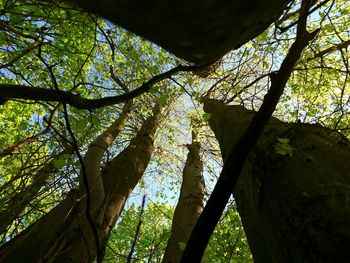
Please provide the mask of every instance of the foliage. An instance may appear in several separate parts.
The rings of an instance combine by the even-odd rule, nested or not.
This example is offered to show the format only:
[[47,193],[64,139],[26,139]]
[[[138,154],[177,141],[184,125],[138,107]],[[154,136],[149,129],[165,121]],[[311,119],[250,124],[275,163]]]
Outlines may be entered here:
[[145,212],[140,220],[139,213],[140,207],[136,207],[133,203],[123,214],[123,217],[121,221],[117,223],[117,228],[113,231],[108,244],[108,248],[106,254],[106,262],[124,262],[130,252],[131,244],[134,239],[137,224],[141,219],[142,221],[141,227],[137,244],[133,257],[134,262],[161,262],[162,257],[170,234],[171,220],[171,216],[173,212],[173,208],[166,204],[155,203],[146,205]]
[[[139,194],[145,193],[156,202],[147,204],[143,217],[140,236],[133,256],[136,262],[160,262],[170,233],[171,218],[181,182],[181,175],[186,153],[186,145],[190,140],[191,128],[199,129],[198,139],[201,143],[207,189],[209,194],[222,166],[222,162],[217,143],[207,124],[212,115],[201,110],[201,99],[207,95],[228,104],[239,104],[251,109],[258,109],[271,83],[269,78],[280,65],[295,37],[295,23],[298,18],[299,1],[295,1],[278,21],[259,36],[224,57],[213,74],[204,80],[188,72],[181,72],[153,85],[150,91],[134,99],[133,109],[126,127],[104,157],[101,167],[118,154],[134,136],[145,119],[152,114],[152,107],[157,97],[160,105],[171,103],[169,116],[158,133],[152,160],[142,180],[131,197],[129,207],[123,214],[111,236],[106,254],[106,261],[122,262],[128,254],[139,218],[139,209],[136,205]],[[152,78],[184,62],[174,57],[159,47],[96,16],[88,14],[57,1],[23,0],[2,0],[0,4],[0,58],[0,84],[16,84],[55,90],[64,90],[88,99],[119,95],[136,89]],[[47,178],[24,209],[2,235],[2,243],[14,237],[63,200],[70,190],[78,187],[78,181],[81,165],[70,143],[76,138],[80,154],[84,155],[90,143],[118,117],[121,111],[122,105],[107,106],[91,111],[77,109],[68,105],[66,111],[61,103],[15,99],[4,102],[0,99],[0,153],[19,142],[24,142],[9,153],[0,157],[0,213],[9,209],[10,200],[27,191],[42,168],[47,168]],[[275,115],[283,120],[293,122],[319,123],[349,136],[350,119],[349,52],[350,5],[348,0],[316,1],[315,5],[322,3],[309,17],[308,30],[320,28],[320,32],[304,52],[288,83]],[[226,212],[216,229],[205,255],[206,262],[252,262],[251,257],[237,211],[232,206]],[[286,138],[277,138],[275,147],[276,153],[292,156],[293,150]],[[69,133],[68,125],[73,133]]]
[[[170,235],[171,221],[174,209],[167,203],[149,203],[146,207],[142,218],[139,217],[141,207],[136,207],[133,203],[123,214],[123,218],[117,224],[115,229],[112,233],[107,248],[105,262],[124,262],[130,251],[131,244],[135,237],[136,226],[140,220],[142,221],[141,228],[136,248],[133,257],[133,262],[161,262],[168,239]],[[244,232],[237,210],[232,206],[226,211],[215,230],[205,254],[205,261],[209,263],[212,262],[253,262]],[[178,244],[183,247],[186,244]]]
[[280,154],[281,155],[289,155],[287,156],[292,157],[294,148],[289,144],[289,141],[291,141],[287,138],[278,138],[277,136],[277,141],[278,141],[276,145],[275,144],[275,149],[276,153]]

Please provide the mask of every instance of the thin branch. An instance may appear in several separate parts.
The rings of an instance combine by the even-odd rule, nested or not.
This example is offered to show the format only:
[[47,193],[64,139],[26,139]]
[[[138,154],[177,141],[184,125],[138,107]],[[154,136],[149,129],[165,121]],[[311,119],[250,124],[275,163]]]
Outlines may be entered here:
[[51,80],[55,90],[59,98],[59,99],[63,106],[64,118],[66,123],[66,127],[69,134],[72,140],[73,148],[77,155],[79,162],[81,166],[81,172],[82,180],[86,190],[86,204],[85,215],[93,233],[95,244],[96,245],[97,263],[102,263],[103,257],[103,252],[100,248],[100,244],[98,236],[97,227],[93,219],[90,207],[91,207],[91,195],[89,186],[88,181],[86,167],[85,167],[82,155],[80,153],[77,140],[73,131],[71,127],[67,106],[65,102],[63,97],[60,96],[60,92],[57,80],[54,74],[53,70],[53,66],[49,65],[41,55],[40,50],[38,55],[41,60],[48,70],[49,71]]
[[[94,42],[92,47],[90,51],[87,55],[85,59],[81,65],[78,71],[74,77],[73,84],[74,82],[74,87],[76,87],[76,81],[81,72],[82,72],[83,68],[87,62],[92,56],[94,49],[95,51],[96,43],[96,38],[95,36]],[[95,35],[96,37],[96,29],[95,31]]]
[[334,51],[341,51],[342,49],[346,49],[350,44],[350,39],[338,44],[337,44],[333,46],[323,50],[319,52],[313,57],[308,59],[307,61],[313,60],[317,58],[321,58],[326,55]]
[[138,240],[139,233],[142,222],[142,218],[144,211],[146,196],[147,195],[144,195],[142,200],[142,204],[140,213],[139,218],[139,222],[138,222],[134,238],[131,249],[130,250],[129,254],[127,258],[127,263],[130,263],[132,259],[132,256],[134,252],[136,245],[136,244]]
[[[297,20],[294,22],[285,27],[278,27],[278,28],[282,34],[283,33],[290,29],[292,27],[298,24],[300,24],[299,22],[302,20],[304,20],[311,14],[317,10],[331,0],[325,0],[321,2],[316,6],[310,10],[306,13],[302,14],[300,14],[298,20]],[[300,9],[299,11],[301,12]]]
[[5,68],[11,66],[23,57],[30,53],[33,50],[41,46],[46,45],[52,43],[50,42],[39,42],[25,49],[19,54],[15,56],[8,62],[2,65],[0,65],[0,69]]
[[2,30],[4,31],[11,32],[15,34],[24,38],[31,39],[37,41],[39,40],[39,38],[38,36],[34,36],[27,34],[24,33],[19,30],[15,27],[10,25],[9,23],[0,20],[0,28],[4,29]]
[[25,139],[19,141],[9,146],[5,149],[0,152],[0,159],[8,155],[12,154],[14,150],[15,150],[31,143],[38,140],[41,136],[47,134],[51,129],[53,122],[54,115],[61,104],[59,104],[51,111],[49,119],[47,122],[47,124],[46,128],[42,131],[32,136]]
[[126,85],[124,83],[119,77],[115,75],[114,71],[114,67],[110,65],[109,70],[110,70],[110,74],[113,81],[114,80],[126,93],[128,90],[128,89]]
[[250,83],[246,85],[246,86],[242,88],[237,92],[232,97],[226,101],[226,104],[229,104],[230,103],[239,95],[245,90],[257,83],[264,78],[276,73],[277,72],[273,71],[268,73],[267,73],[260,76]]

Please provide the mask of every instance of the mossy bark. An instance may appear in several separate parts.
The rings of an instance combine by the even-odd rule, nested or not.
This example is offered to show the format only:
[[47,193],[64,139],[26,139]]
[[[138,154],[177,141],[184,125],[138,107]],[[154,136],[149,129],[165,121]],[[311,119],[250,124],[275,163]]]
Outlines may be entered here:
[[[248,240],[255,262],[348,262],[350,255],[350,190],[350,143],[345,137],[336,132],[318,125],[284,123],[275,118],[271,118],[255,148],[248,158],[233,193],[241,216]],[[239,106],[227,106],[218,101],[208,100],[205,105],[205,111],[212,114],[209,122],[220,144],[224,160],[234,144],[245,130],[254,113]],[[277,138],[288,139],[288,149],[293,149],[282,154],[278,150],[281,143]]]

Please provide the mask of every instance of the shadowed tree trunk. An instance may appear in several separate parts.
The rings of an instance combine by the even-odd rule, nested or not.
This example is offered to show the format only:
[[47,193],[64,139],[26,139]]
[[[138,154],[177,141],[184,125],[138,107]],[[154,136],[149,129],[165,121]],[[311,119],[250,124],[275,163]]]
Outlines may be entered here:
[[[261,138],[246,162],[234,191],[234,195],[255,262],[348,262],[350,255],[350,227],[349,223],[350,213],[350,142],[344,137],[335,131],[316,125],[284,123],[275,118],[271,118]],[[212,114],[209,122],[219,142],[223,157],[226,158],[232,146],[244,131],[255,113],[238,106],[227,106],[218,101],[208,100],[205,104],[205,111]]]
[[180,262],[183,250],[186,243],[199,216],[203,209],[204,189],[205,188],[203,175],[202,174],[203,165],[200,156],[200,143],[196,141],[196,137],[193,131],[192,136],[192,144],[187,146],[189,150],[183,173],[183,179],[179,198],[177,206],[176,206],[172,223],[171,235],[166,248],[163,260],[164,263],[176,263]]
[[111,229],[120,215],[127,199],[131,192],[138,182],[147,166],[153,151],[153,143],[157,126],[164,116],[163,112],[165,108],[158,105],[154,108],[153,115],[146,120],[135,137],[126,148],[105,167],[102,172],[102,178],[100,171],[91,165],[100,167],[100,163],[92,158],[99,159],[118,133],[125,123],[130,107],[126,105],[118,121],[92,143],[84,159],[84,165],[90,167],[86,174],[91,197],[98,199],[90,203],[90,210],[98,236],[99,246],[101,250],[97,252],[93,230],[85,215],[86,203],[85,187],[81,187],[80,194],[76,191],[72,192],[69,196],[56,207],[30,227],[0,248],[0,262],[7,262],[28,262],[88,262],[96,257],[97,253],[103,253],[103,249],[109,237]]
[[133,32],[150,40],[183,59],[200,65],[205,64],[210,64],[218,60],[229,51],[240,46],[261,33],[280,15],[290,0],[256,0],[252,1],[234,0],[212,0],[208,1],[198,0],[179,0],[175,2],[167,0],[154,0],[150,1],[138,0],[129,1],[113,0],[64,0],[76,4],[93,13],[100,15]]

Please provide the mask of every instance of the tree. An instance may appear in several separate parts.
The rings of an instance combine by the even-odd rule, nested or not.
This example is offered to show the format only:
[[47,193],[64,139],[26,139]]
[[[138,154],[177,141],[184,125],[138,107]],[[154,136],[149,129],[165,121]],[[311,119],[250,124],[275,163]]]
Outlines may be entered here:
[[[256,262],[329,262],[333,261],[346,262],[348,257],[347,247],[350,243],[349,231],[350,227],[348,221],[350,210],[343,202],[347,195],[350,182],[348,172],[350,168],[347,160],[350,154],[350,141],[341,134],[333,130],[322,127],[298,123],[284,123],[273,117],[264,129],[264,133],[250,155],[234,190],[235,199],[245,227],[251,250]],[[219,141],[223,157],[226,158],[232,146],[248,125],[255,113],[239,106],[226,106],[219,102],[211,101],[205,104],[206,110],[213,115],[209,122]],[[234,123],[235,129],[227,123]]]
[[[184,103],[173,107],[169,116],[172,120],[185,116],[176,112],[195,106],[193,113],[188,115],[192,121],[182,122],[185,127],[189,127],[188,123],[201,117],[199,106],[202,102],[208,111],[201,118],[209,122],[219,142],[224,159],[223,170],[187,244],[182,262],[199,262],[211,235],[235,187],[241,187],[247,193],[256,194],[258,189],[249,186],[251,175],[246,170],[245,163],[259,171],[261,185],[269,181],[263,175],[269,171],[265,166],[274,165],[268,160],[282,156],[286,167],[295,160],[299,164],[303,161],[292,156],[303,156],[300,143],[296,151],[291,138],[280,137],[272,139],[263,131],[273,112],[287,121],[317,122],[348,135],[348,66],[349,4],[345,1],[268,1],[257,1],[253,7],[242,1],[180,3],[176,9],[167,2],[103,2],[98,5],[92,1],[73,1],[93,13],[101,15],[162,46],[185,61],[173,57],[160,48],[121,29],[109,22],[60,2],[29,1],[5,1],[2,5],[1,27],[5,34],[0,38],[4,62],[1,66],[0,93],[4,133],[0,135],[0,140],[4,146],[0,155],[3,174],[1,204],[3,217],[9,219],[2,225],[3,236],[2,259],[20,256],[12,253],[11,244],[18,248],[23,246],[22,253],[33,254],[33,246],[40,247],[37,257],[42,259],[44,253],[53,260],[63,260],[67,254],[74,255],[74,260],[87,261],[95,257],[100,263],[112,227],[124,206],[127,197],[139,181],[141,187],[148,182],[141,179],[151,156],[155,124],[150,125],[152,136],[144,141],[136,131],[152,115],[150,109],[156,97],[160,108],[179,95]],[[291,195],[286,209],[278,202],[272,203],[256,198],[250,204],[249,197],[235,193],[235,197],[255,259],[261,262],[265,259],[258,246],[266,241],[254,237],[255,230],[259,231],[275,245],[267,248],[271,253],[270,261],[277,259],[284,261],[287,253],[297,255],[291,261],[296,261],[308,254],[294,245],[285,251],[281,236],[274,240],[264,229],[294,235],[292,239],[299,243],[298,234],[306,232],[304,225],[294,232],[291,223],[285,226],[275,218],[260,214],[254,201],[262,201],[270,210],[281,209],[282,218],[287,218],[295,200],[298,209],[307,211],[305,202],[296,202],[298,197]],[[235,123],[235,118],[223,119],[208,107],[213,102],[209,98],[219,99],[217,108],[228,109],[224,104],[243,104],[253,109],[260,108],[248,124],[241,125],[238,134],[243,136],[226,139],[222,134],[235,133],[218,120]],[[163,142],[156,150],[150,168],[165,170],[179,153],[180,138],[172,135],[182,128],[168,121],[160,130],[159,140],[168,140],[169,144]],[[117,104],[132,100],[134,107],[126,126],[108,150],[97,141],[91,144],[110,125],[110,120],[123,115],[123,110]],[[330,251],[323,258],[347,255],[342,246],[331,248],[323,238],[311,238],[309,256],[315,261],[323,251]],[[205,164],[210,166],[212,160],[219,162],[214,142],[202,139],[203,153],[208,154]],[[348,224],[341,222],[340,209],[327,210],[326,221],[346,228]],[[317,139],[311,136],[318,130],[324,135],[317,137],[322,141],[330,141],[328,130],[317,128],[300,128],[310,135],[310,142]],[[121,189],[116,178],[125,179],[134,168],[136,172],[135,180],[125,180],[127,194],[113,195]],[[269,141],[265,149],[267,155],[259,154],[260,141]],[[346,197],[348,191],[334,183],[335,191]],[[280,195],[258,190],[273,200]],[[267,222],[254,223],[252,215],[257,215]],[[285,192],[301,185],[292,182],[285,188]],[[282,186],[284,182],[275,178],[271,185]],[[62,243],[55,242],[55,233],[61,233]],[[245,202],[249,202],[249,212],[245,212],[241,205]],[[336,143],[347,145],[347,140],[339,140],[336,132]],[[47,235],[42,234],[47,225],[53,226]],[[265,160],[262,166],[258,159],[249,157],[256,155]],[[222,58],[227,52],[240,46],[239,49]],[[118,159],[128,154],[128,162]],[[304,190],[321,197],[320,192]],[[167,174],[172,177],[178,166]],[[348,155],[345,149],[339,160]],[[315,185],[324,185],[318,178]],[[328,234],[339,233],[331,228]],[[190,73],[207,77],[200,79]],[[315,155],[324,156],[321,149]],[[331,179],[328,172],[322,178]],[[348,235],[341,233],[346,243]],[[204,138],[212,138],[208,131]],[[138,147],[148,148],[138,152]],[[333,144],[329,151],[337,149]],[[236,185],[240,180],[246,183]]]
[[192,143],[188,146],[189,150],[183,172],[183,178],[178,202],[174,212],[174,216],[172,222],[172,230],[164,256],[163,262],[180,262],[182,253],[195,224],[199,216],[203,209],[204,193],[205,186],[204,185],[204,179],[202,174],[203,166],[200,157],[200,143],[196,141],[196,133],[192,131]]
[[[95,257],[99,258],[110,234],[111,229],[122,212],[125,202],[142,175],[148,164],[153,150],[152,146],[156,129],[162,117],[163,107],[156,105],[152,116],[147,119],[136,136],[124,150],[106,165],[100,175],[100,163],[103,153],[112,142],[118,133],[124,127],[131,105],[130,101],[124,108],[119,118],[102,134],[93,141],[84,157],[80,179],[80,193],[75,193],[74,200],[71,195],[61,202],[62,206],[58,206],[39,220],[35,226],[22,233],[19,237],[11,240],[3,249],[1,260],[5,262],[17,262],[24,258],[29,262],[36,262],[40,260],[58,262],[88,262]],[[54,214],[60,214],[64,219],[58,220],[55,227],[48,223]],[[32,244],[37,248],[35,254],[28,250]],[[37,237],[38,231],[46,232],[45,236]],[[63,204],[74,202],[68,207]],[[44,230],[45,225],[51,230]],[[22,252],[12,253],[13,250]]]

